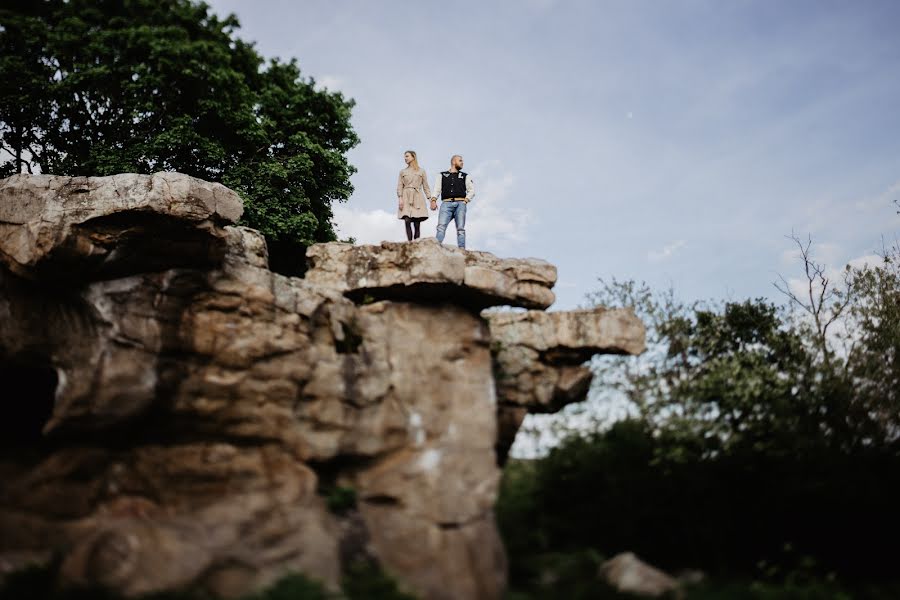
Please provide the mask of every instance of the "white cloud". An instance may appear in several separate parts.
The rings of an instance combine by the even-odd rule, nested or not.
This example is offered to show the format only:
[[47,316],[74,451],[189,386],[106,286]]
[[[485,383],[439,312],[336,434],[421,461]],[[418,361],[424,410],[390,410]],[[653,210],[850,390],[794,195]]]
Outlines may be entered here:
[[368,210],[355,210],[345,204],[335,205],[333,210],[339,238],[354,237],[357,243],[366,244],[376,244],[386,240],[398,241],[405,238],[403,223],[397,217],[395,213],[390,213],[382,209]]
[[665,246],[660,250],[654,250],[648,251],[647,256],[648,260],[653,261],[661,261],[669,258],[675,254],[680,249],[686,245],[685,240],[678,240]]
[[892,185],[882,193],[875,196],[861,199],[854,202],[854,207],[863,212],[876,211],[880,211],[883,215],[885,210],[890,210],[894,201],[900,201],[900,180]]
[[[478,247],[494,252],[508,252],[511,247],[528,239],[530,226],[533,216],[531,210],[516,206],[514,192],[516,177],[512,172],[506,170],[500,161],[492,160],[481,164],[471,173],[476,187],[476,198],[470,205],[467,215],[467,245],[473,248]],[[469,238],[475,244],[469,243]]]
[[[810,247],[810,255],[816,263],[829,264],[836,264],[840,259],[842,252],[842,248],[838,244],[832,243],[813,243]],[[782,252],[781,257],[782,264],[790,266],[802,265],[802,254],[800,248],[791,240],[792,247]],[[806,243],[801,236],[801,242]]]
[[[852,258],[844,263],[854,269],[861,269],[865,267],[876,267],[882,264],[883,259],[876,254],[868,254]],[[809,295],[810,281],[805,277],[792,277],[787,279],[790,291],[800,298],[806,301]],[[835,286],[840,288],[844,275],[844,267],[830,266],[826,264],[824,270],[824,276],[828,279],[829,287]],[[823,289],[819,282],[815,281],[813,285],[813,293],[817,298]],[[802,270],[802,263],[798,262],[797,269]],[[797,260],[800,260],[799,249],[796,255]],[[819,262],[817,256],[813,254],[813,259]],[[840,264],[836,262],[832,264]]]
[[865,267],[869,267],[871,268],[879,266],[884,263],[882,257],[874,254],[866,255],[851,259],[846,263],[854,269],[861,269]]
[[326,75],[316,79],[316,87],[321,90],[338,91],[342,91],[346,84],[346,81],[340,77],[332,75]]

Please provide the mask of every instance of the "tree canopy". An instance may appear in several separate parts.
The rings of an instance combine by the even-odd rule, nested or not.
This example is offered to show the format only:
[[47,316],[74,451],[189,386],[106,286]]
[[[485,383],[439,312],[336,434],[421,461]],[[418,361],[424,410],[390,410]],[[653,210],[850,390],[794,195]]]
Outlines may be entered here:
[[710,574],[713,591],[693,590],[686,597],[859,598],[895,598],[900,591],[892,555],[882,549],[900,534],[896,500],[900,491],[900,367],[900,245],[884,248],[875,264],[835,271],[817,262],[810,252],[813,242],[791,235],[802,256],[799,276],[775,283],[788,300],[782,305],[764,298],[681,302],[672,290],[659,291],[631,280],[606,280],[589,299],[591,305],[632,306],[647,326],[648,351],[639,357],[605,356],[593,361],[602,401],[628,404],[630,417],[611,424],[605,419],[558,419],[554,434],[563,440],[538,460],[513,461],[507,466],[496,513],[510,556],[512,582],[532,597],[603,598],[576,590],[575,584],[592,578],[602,557],[629,550],[665,569],[699,568]]
[[354,102],[338,93],[316,88],[314,79],[303,76],[296,61],[264,60],[252,45],[235,36],[240,24],[234,16],[218,17],[205,3],[188,0],[16,0],[5,2],[0,14],[0,178],[19,172],[98,176],[124,172],[177,171],[227,185],[244,197],[244,224],[262,231],[268,240],[274,268],[293,269],[293,262],[302,263],[302,245],[335,239],[331,204],[350,197],[352,168],[345,154],[359,142],[349,120]]

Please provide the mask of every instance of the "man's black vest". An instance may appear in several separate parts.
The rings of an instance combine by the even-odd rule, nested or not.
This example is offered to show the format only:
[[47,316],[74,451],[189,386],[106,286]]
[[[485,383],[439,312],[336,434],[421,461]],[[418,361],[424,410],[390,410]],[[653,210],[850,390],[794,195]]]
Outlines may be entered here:
[[460,171],[455,173],[448,171],[441,172],[442,178],[442,182],[441,193],[442,199],[446,200],[452,198],[465,198],[466,194],[466,189],[467,173]]

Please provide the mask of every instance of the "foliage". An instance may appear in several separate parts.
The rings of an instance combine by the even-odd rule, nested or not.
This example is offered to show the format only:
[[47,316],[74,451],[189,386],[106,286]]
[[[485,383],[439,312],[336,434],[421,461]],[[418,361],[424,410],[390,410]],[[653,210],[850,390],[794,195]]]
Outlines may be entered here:
[[895,246],[883,254],[883,263],[875,267],[854,271],[852,281],[858,300],[850,306],[848,320],[852,323],[846,338],[846,361],[843,368],[846,379],[852,384],[854,397],[860,406],[872,412],[885,427],[894,432],[900,432],[900,336],[900,250]]
[[342,486],[335,486],[325,491],[326,504],[332,513],[340,515],[344,514],[357,506],[357,496],[354,488]]
[[[897,430],[890,420],[872,411],[873,403],[862,401],[856,389],[859,382],[853,374],[864,374],[832,350],[826,360],[821,353],[817,335],[785,307],[779,307],[761,298],[742,302],[681,304],[673,301],[671,292],[655,295],[644,285],[613,280],[592,297],[598,304],[619,303],[635,306],[649,326],[651,349],[647,356],[633,362],[616,356],[598,363],[598,381],[616,386],[653,428],[685,442],[670,449],[684,458],[710,456],[726,451],[735,454],[761,453],[785,456],[813,453],[833,449],[848,453],[894,445]],[[871,365],[884,359],[880,348],[858,344],[852,361]],[[855,296],[852,311],[861,310],[867,299]],[[883,343],[900,344],[900,335]]]
[[[584,556],[608,556],[628,550],[669,571],[697,567],[711,575],[707,582],[689,589],[687,598],[892,598],[900,593],[890,546],[900,533],[895,499],[900,495],[900,372],[897,360],[900,337],[900,248],[884,249],[879,264],[835,272],[815,262],[809,244],[792,235],[800,250],[803,276],[777,286],[787,293],[784,307],[761,298],[726,302],[680,302],[671,290],[658,292],[634,281],[605,281],[591,299],[594,304],[632,306],[648,327],[648,352],[640,358],[606,357],[595,362],[596,380],[629,404],[632,417],[604,427],[572,426],[563,442],[537,461],[510,461],[504,473],[496,515],[509,552],[511,578],[518,597],[572,596],[571,582],[542,587],[548,561],[586,565]],[[590,567],[584,567],[583,578],[595,580]]]
[[510,557],[512,581],[530,579],[529,562],[534,555],[552,552],[574,552],[590,547],[607,556],[630,549],[653,564],[669,569],[698,568],[716,575],[754,575],[761,559],[778,566],[784,563],[782,548],[788,542],[805,555],[814,556],[823,572],[835,572],[848,578],[884,579],[893,573],[892,557],[883,551],[884,543],[900,533],[900,519],[892,506],[900,488],[900,460],[885,456],[847,457],[835,452],[792,458],[722,454],[714,458],[665,459],[685,441],[657,436],[637,420],[618,423],[607,431],[588,436],[574,436],[525,469],[515,462],[507,466],[497,510],[498,520]]
[[366,561],[358,561],[348,566],[342,580],[342,591],[351,600],[414,600],[414,597],[402,592],[395,581],[374,564]]
[[243,600],[332,600],[335,596],[328,592],[321,584],[301,575],[293,574],[282,578],[266,589],[256,594],[245,596]]
[[220,19],[204,3],[191,0],[13,0],[0,8],[0,76],[5,83],[0,94],[0,143],[8,155],[0,165],[0,178],[23,170],[66,175],[104,175],[125,172],[177,171],[227,185],[238,192],[246,202],[243,223],[266,234],[274,267],[295,271],[303,261],[302,244],[334,240],[331,203],[346,200],[353,190],[348,178],[354,171],[344,154],[359,142],[349,122],[353,102],[336,93],[316,89],[315,80],[303,78],[296,62],[264,61],[254,47],[234,35],[240,24],[233,15]]

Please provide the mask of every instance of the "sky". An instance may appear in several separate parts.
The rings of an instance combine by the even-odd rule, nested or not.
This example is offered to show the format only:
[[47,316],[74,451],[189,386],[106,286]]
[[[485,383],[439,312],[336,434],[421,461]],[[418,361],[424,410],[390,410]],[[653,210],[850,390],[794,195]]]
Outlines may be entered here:
[[[764,296],[782,300],[772,284],[782,275],[791,281],[801,273],[790,233],[812,237],[814,256],[832,268],[863,263],[900,231],[900,220],[892,203],[900,194],[900,2],[807,0],[699,1],[483,0],[476,2],[333,0],[212,0],[216,13],[236,13],[243,27],[237,32],[267,57],[297,58],[305,76],[356,101],[352,121],[362,143],[349,153],[355,191],[348,202],[334,208],[340,235],[365,243],[406,239],[396,213],[396,182],[405,149],[415,149],[431,181],[455,153],[462,154],[477,189],[466,224],[468,247],[510,257],[540,257],[559,267],[556,310],[579,307],[601,278],[635,279],[659,288],[672,286],[681,299],[736,299]],[[437,213],[423,224],[423,235],[433,235]],[[445,242],[456,242],[452,224]]]

